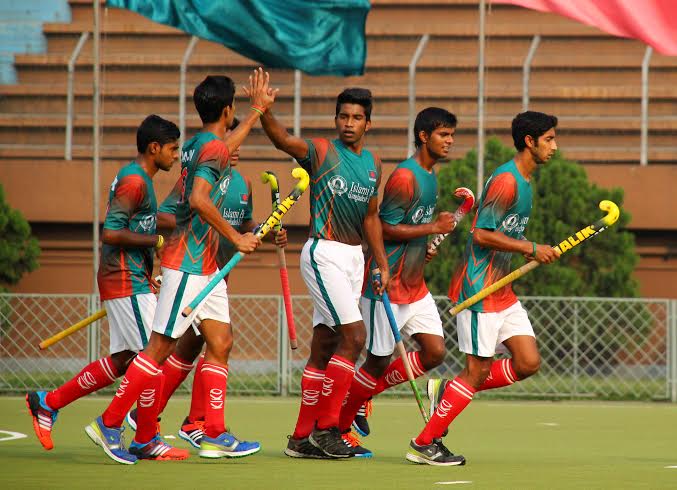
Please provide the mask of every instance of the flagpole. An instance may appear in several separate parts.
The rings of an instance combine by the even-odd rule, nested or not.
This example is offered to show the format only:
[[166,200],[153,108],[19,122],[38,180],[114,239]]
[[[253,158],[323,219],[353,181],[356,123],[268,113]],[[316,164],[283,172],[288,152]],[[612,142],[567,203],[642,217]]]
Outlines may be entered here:
[[92,188],[93,196],[93,236],[92,240],[93,264],[93,294],[97,294],[97,273],[99,262],[99,214],[100,198],[99,194],[100,150],[100,122],[99,118],[100,114],[100,0],[93,0],[93,14],[94,18],[93,33],[93,99],[92,103],[93,107],[93,154],[92,158],[93,172]]
[[484,80],[485,58],[485,0],[480,0],[479,5],[479,49],[478,72],[478,95],[477,108],[478,112],[477,119],[477,137],[478,141],[477,158],[477,194],[478,198],[481,196],[484,179]]

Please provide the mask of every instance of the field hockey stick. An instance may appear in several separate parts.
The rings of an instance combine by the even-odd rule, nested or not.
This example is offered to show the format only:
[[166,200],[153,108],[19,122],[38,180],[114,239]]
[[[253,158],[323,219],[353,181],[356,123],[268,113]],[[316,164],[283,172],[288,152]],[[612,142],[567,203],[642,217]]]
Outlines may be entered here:
[[[104,308],[76,323],[70,326],[58,333],[46,339],[39,343],[39,348],[42,350],[46,349],[51,346],[96,321],[107,316],[107,312]],[[161,283],[162,276],[161,275],[155,278],[157,282]]]
[[[606,216],[594,223],[580,230],[573,235],[568,237],[553,248],[557,250],[562,254],[570,250],[584,241],[602,232],[618,220],[620,213],[618,206],[610,200],[604,200],[599,203],[599,209],[607,212]],[[449,312],[453,317],[465,309],[473,305],[496,291],[509,284],[540,265],[537,261],[533,260],[503,277],[495,283],[480,291],[466,300],[450,309]]]
[[[475,202],[475,198],[474,193],[469,189],[464,187],[460,187],[455,190],[454,195],[455,196],[463,199],[462,203],[453,214],[454,222],[452,229],[450,232],[453,231],[458,224],[463,218],[472,208]],[[428,249],[428,253],[432,253],[450,233],[440,234],[436,235],[429,245]]]
[[[287,323],[290,346],[293,351],[298,348],[296,329],[293,314],[292,301],[287,270],[285,252],[283,248],[277,246],[277,251],[279,266],[279,271],[283,295],[283,298]],[[269,183],[271,188],[272,209],[275,210],[280,203],[280,197],[278,181],[276,175],[271,171],[264,171],[261,175],[261,179],[263,183]],[[278,232],[281,228],[281,222],[273,228]]]
[[[386,291],[383,291],[381,297],[389,323],[396,345],[399,354],[402,360],[410,386],[413,392],[421,414],[425,424],[429,421],[428,416],[424,407],[422,397],[416,384],[415,379],[399,329],[393,313],[389,297]],[[377,283],[381,284],[381,271],[377,268],[372,270],[372,277]]]
[[[292,176],[299,180],[290,193],[276,208],[268,217],[268,218],[257,227],[254,234],[260,239],[264,237],[282,218],[298,200],[309,185],[309,175],[303,168],[297,167],[292,170]],[[244,257],[244,253],[238,251],[230,260],[213,278],[197,296],[182,310],[182,316],[186,318],[182,327],[188,327],[193,321],[200,307],[208,297],[216,286],[239,262]]]

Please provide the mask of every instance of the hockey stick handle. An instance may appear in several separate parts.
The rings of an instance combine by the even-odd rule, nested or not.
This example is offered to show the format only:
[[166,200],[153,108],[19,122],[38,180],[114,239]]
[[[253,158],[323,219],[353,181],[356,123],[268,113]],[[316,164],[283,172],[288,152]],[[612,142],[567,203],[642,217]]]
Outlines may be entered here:
[[473,207],[475,200],[473,192],[469,189],[462,187],[456,189],[455,194],[458,197],[463,197],[464,199],[453,215],[454,223],[452,228],[449,233],[443,234],[437,234],[428,247],[428,253],[434,252],[449,234],[455,229],[458,224]]
[[[420,412],[426,424],[429,419],[424,407],[422,397],[416,384],[414,375],[409,360],[392,308],[387,292],[384,290],[381,296],[384,307],[394,339],[396,343],[396,347],[402,360],[409,383],[414,395]],[[373,279],[380,284],[381,278],[380,269],[372,270]]]
[[[257,227],[255,234],[258,238],[262,238],[281,221],[282,217],[289,211],[298,200],[307,188],[309,183],[309,175],[302,167],[293,168],[292,175],[299,180],[294,188],[291,192],[276,208],[268,217],[266,220]],[[223,269],[219,271],[198,295],[192,300],[190,304],[183,309],[182,314],[185,318],[194,317],[193,313],[197,310],[199,305],[208,297],[219,282],[237,265],[244,255],[242,252],[239,252],[233,256]]]
[[40,342],[39,347],[42,350],[46,349],[56,343],[71,335],[85,327],[106,316],[107,312],[104,308],[76,323],[56,334]]
[[[597,235],[613,224],[618,220],[620,213],[618,206],[614,203],[608,200],[600,201],[599,208],[602,210],[607,211],[607,215],[596,222],[580,230],[573,235],[568,237],[553,248],[557,249],[561,254],[570,250],[584,241]],[[493,284],[483,289],[474,295],[449,310],[449,313],[454,316],[473,305],[532,270],[538,267],[540,263],[533,260],[508,274]]]

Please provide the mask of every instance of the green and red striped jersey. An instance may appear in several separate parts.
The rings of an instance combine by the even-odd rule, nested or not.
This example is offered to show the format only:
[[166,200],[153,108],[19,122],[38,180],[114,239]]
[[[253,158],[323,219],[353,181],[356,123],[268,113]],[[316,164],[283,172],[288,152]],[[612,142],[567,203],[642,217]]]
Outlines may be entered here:
[[[389,178],[385,186],[383,199],[380,209],[380,217],[383,222],[392,225],[419,225],[431,222],[437,201],[437,179],[435,174],[424,169],[411,157],[399,164]],[[410,304],[423,298],[429,293],[423,274],[427,244],[427,237],[424,236],[407,241],[383,240],[391,275],[389,290],[389,298],[393,304]],[[369,279],[371,269],[376,267],[373,257],[369,252],[365,268],[364,296],[368,298],[376,298]]]
[[362,149],[359,155],[351,151],[338,138],[332,141],[322,138],[307,140],[309,154],[298,162],[311,175],[310,192],[310,237],[332,240],[351,245],[360,245],[363,237],[362,225],[367,212],[370,199],[377,196],[381,175],[381,163],[379,158],[366,149]]
[[[472,234],[476,228],[498,231],[512,238],[522,239],[529,219],[532,207],[532,191],[530,183],[521,175],[516,166],[515,161],[511,160],[497,168],[486,183],[465,249],[463,262],[453,275],[449,290],[449,298],[456,303],[462,302],[495,282],[510,272],[512,253],[481,247],[473,243]],[[469,308],[479,312],[495,312],[504,310],[516,302],[517,298],[512,289],[512,285],[507,285]]]
[[[133,161],[119,171],[110,188],[106,215],[103,229],[116,230],[128,229],[133,232],[153,235],[156,231],[156,221],[157,205],[152,180],[137,162]],[[153,247],[143,248],[127,248],[103,243],[97,279],[101,299],[106,300],[153,292],[149,280],[153,267]]]
[[203,178],[214,187],[221,178],[230,174],[229,153],[226,144],[211,132],[201,132],[185,143],[182,149],[181,183],[176,202],[176,220],[177,226],[167,241],[162,257],[162,266],[172,269],[199,275],[212,274],[217,269],[216,259],[218,244],[218,233],[194,211],[190,209],[189,201],[196,177]]

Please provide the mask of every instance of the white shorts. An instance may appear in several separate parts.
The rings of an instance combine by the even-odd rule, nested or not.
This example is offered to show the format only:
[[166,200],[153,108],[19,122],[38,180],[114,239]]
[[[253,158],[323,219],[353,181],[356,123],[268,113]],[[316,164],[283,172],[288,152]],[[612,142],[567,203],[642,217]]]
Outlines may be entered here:
[[[197,275],[162,267],[163,280],[158,299],[157,309],[153,321],[153,331],[176,339],[182,336],[190,325],[185,325],[185,319],[180,312],[201,292],[218,271],[208,275]],[[209,298],[204,302],[196,316],[197,323],[206,320],[214,320],[225,323],[230,323],[227,289],[225,281],[219,281]]]
[[493,357],[497,351],[504,352],[505,350],[501,344],[506,340],[514,336],[523,335],[535,337],[534,331],[526,311],[518,300],[515,304],[499,312],[478,312],[470,310],[464,310],[457,315],[457,329],[459,348],[461,352],[482,357]]
[[157,300],[155,295],[151,293],[145,293],[122,298],[118,298],[102,301],[107,313],[109,327],[110,353],[114,354],[126,350],[139,352],[144,349],[150,336],[153,319],[156,310]]
[[302,250],[300,264],[302,276],[312,298],[314,308],[313,315],[313,327],[322,324],[332,327],[363,320],[358,305],[361,294],[364,272],[364,256],[361,245],[355,246],[329,240],[312,238],[307,241]]
[[[391,304],[394,316],[402,336],[410,336],[420,333],[435,335],[444,337],[442,324],[437,307],[432,296],[429,292],[425,297],[411,304]],[[360,304],[368,334],[367,343],[367,351],[377,356],[387,356],[393,354],[395,347],[395,341],[382,301],[361,297]]]

